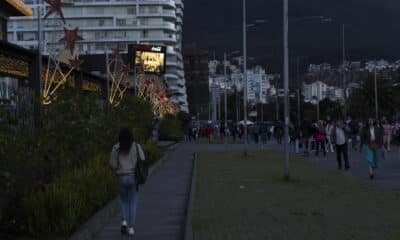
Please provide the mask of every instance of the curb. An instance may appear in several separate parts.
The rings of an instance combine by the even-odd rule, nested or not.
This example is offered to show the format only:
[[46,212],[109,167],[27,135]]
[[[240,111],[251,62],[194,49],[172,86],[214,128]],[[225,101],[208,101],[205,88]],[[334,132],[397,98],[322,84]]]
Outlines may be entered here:
[[193,217],[194,201],[196,182],[197,166],[197,154],[195,151],[193,158],[193,162],[192,175],[190,193],[187,205],[185,223],[185,227],[184,232],[185,230],[184,236],[184,240],[193,240],[193,225],[192,227],[193,221]]
[[[67,239],[70,240],[90,240],[94,239],[98,233],[109,221],[113,217],[120,211],[119,202],[118,198],[115,198],[106,205],[91,217],[84,223]],[[150,167],[149,172],[149,177],[165,162],[169,155],[171,151],[175,150],[180,144],[176,143],[167,147],[167,151],[154,165]]]

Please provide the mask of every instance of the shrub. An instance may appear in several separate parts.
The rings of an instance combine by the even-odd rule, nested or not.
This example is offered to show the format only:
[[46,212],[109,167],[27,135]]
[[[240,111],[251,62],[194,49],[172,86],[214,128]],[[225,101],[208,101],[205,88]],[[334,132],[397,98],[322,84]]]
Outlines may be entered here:
[[161,121],[160,123],[158,132],[160,141],[161,140],[168,141],[182,141],[183,139],[183,132],[180,120],[175,116],[171,115],[166,115]]
[[146,161],[151,165],[153,164],[162,157],[163,153],[163,151],[157,147],[155,142],[151,140],[149,140],[143,145],[143,149],[145,153]]
[[115,173],[109,168],[108,161],[108,155],[102,154],[92,160],[87,166],[73,171],[59,178],[52,183],[48,185],[44,191],[34,192],[25,197],[22,202],[26,220],[28,224],[30,233],[35,236],[47,237],[52,236],[68,236],[79,224],[90,216],[107,202],[116,196],[117,188]]

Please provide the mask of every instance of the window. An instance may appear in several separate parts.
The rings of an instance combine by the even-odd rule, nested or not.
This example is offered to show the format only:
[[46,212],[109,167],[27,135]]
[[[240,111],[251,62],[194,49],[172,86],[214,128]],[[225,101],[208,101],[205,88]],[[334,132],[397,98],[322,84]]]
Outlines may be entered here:
[[117,22],[117,26],[126,26],[126,19],[117,19],[116,24]]

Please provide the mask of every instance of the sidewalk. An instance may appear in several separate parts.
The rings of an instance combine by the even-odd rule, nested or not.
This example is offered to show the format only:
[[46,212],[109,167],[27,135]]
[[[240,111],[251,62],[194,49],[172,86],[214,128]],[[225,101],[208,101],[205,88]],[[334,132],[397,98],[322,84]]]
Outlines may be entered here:
[[[193,162],[193,151],[185,145],[181,145],[172,151],[162,165],[155,171],[146,184],[140,191],[137,216],[137,223],[135,227],[135,240],[171,240],[181,239],[183,235],[183,225],[185,218],[187,202],[189,195]],[[121,236],[120,229],[121,216],[117,215],[109,221],[108,225],[94,238],[97,240],[106,240],[127,239]]]

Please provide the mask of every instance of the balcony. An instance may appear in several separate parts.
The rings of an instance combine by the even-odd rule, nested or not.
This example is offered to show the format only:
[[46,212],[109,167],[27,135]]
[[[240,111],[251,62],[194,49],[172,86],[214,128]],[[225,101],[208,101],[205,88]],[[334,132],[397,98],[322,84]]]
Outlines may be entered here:
[[177,18],[175,10],[164,10],[161,12],[138,12],[140,13],[136,16],[139,18],[144,17],[142,18],[149,17],[160,17],[169,18],[175,20]]

